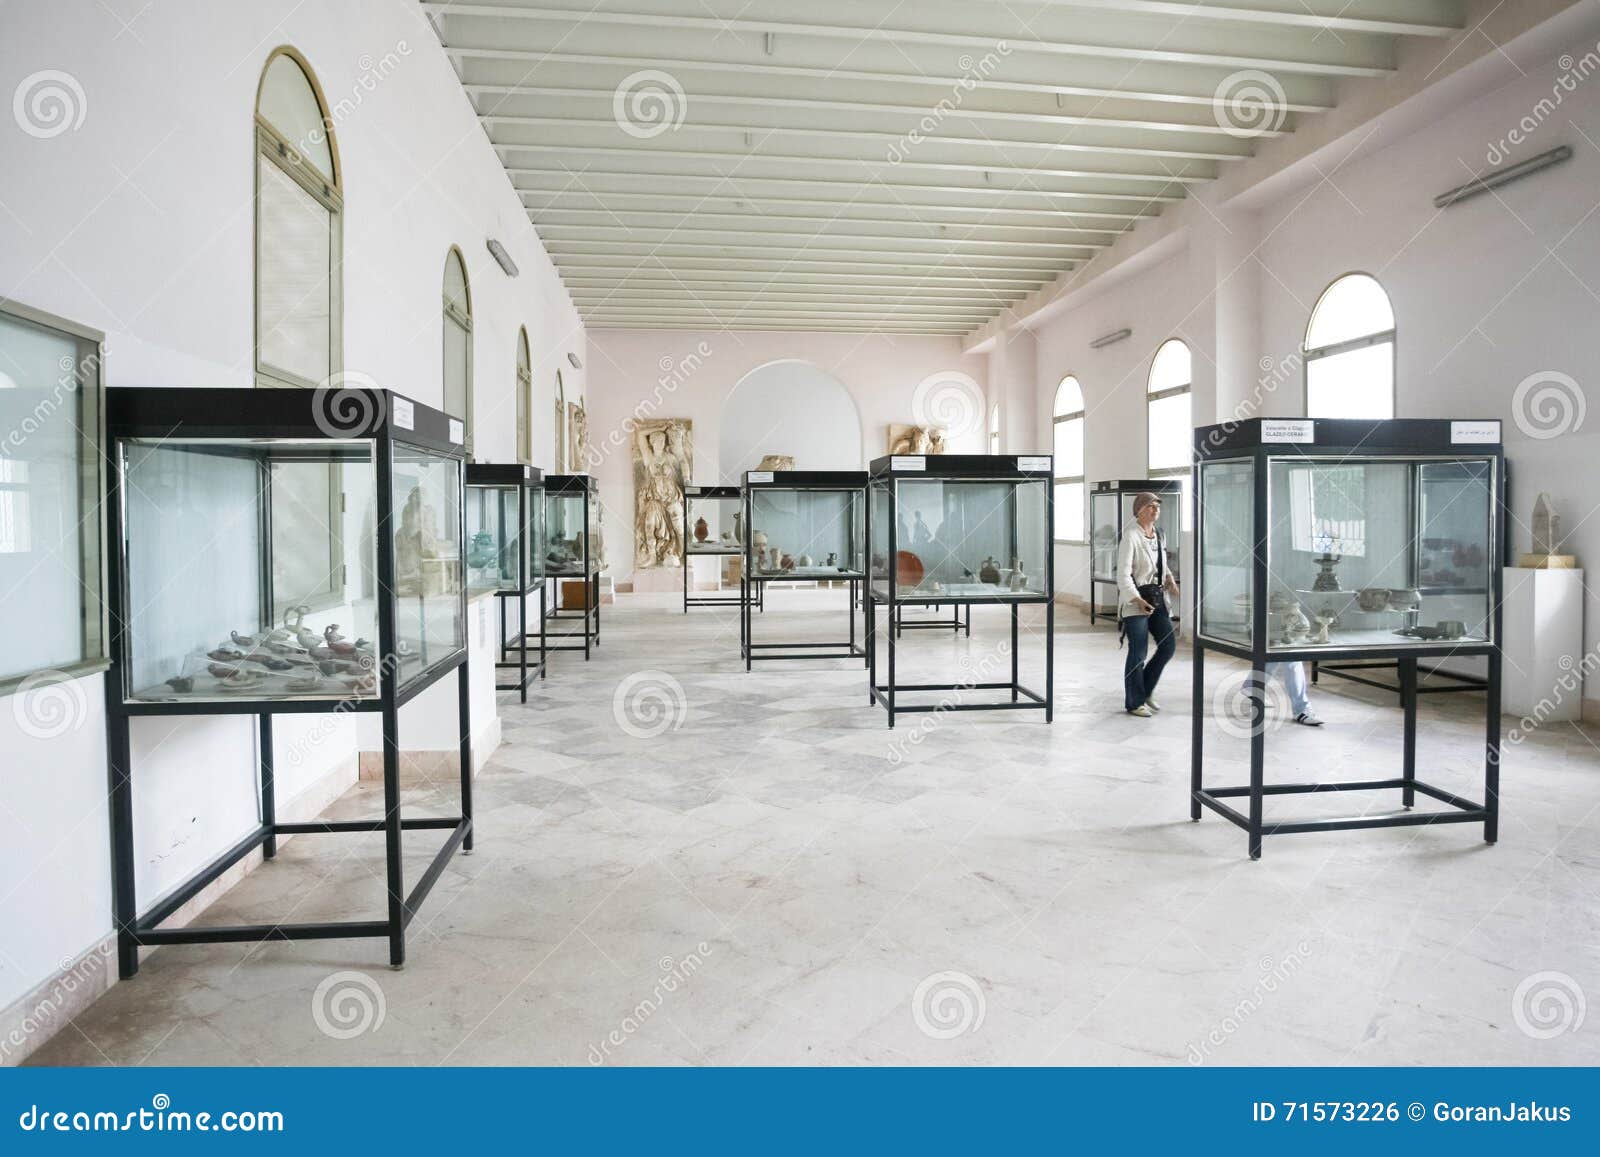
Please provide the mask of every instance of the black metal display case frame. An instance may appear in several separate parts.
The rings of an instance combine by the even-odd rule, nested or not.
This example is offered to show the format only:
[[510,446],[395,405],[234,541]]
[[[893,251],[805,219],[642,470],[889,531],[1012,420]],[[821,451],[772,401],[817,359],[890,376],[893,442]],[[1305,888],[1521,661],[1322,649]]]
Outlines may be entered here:
[[[517,692],[521,702],[527,702],[527,689],[534,680],[544,678],[547,670],[546,585],[543,575],[543,542],[536,539],[530,546],[525,543],[517,552],[517,586],[496,590],[498,636],[496,671],[517,671],[516,681],[509,684],[496,680],[496,692]],[[543,473],[537,468],[520,464],[467,463],[466,472],[468,502],[472,488],[516,489],[518,496],[517,516],[520,536],[529,534],[533,525],[530,520],[537,507],[542,522],[544,491]],[[527,613],[529,596],[538,593],[538,633],[528,631]],[[513,603],[517,630],[514,644],[506,641]],[[537,662],[529,663],[530,639],[537,639]],[[505,528],[501,526],[501,542],[505,537]]]
[[[866,473],[862,471],[827,470],[747,471],[743,486],[744,563],[742,568],[740,600],[740,649],[748,672],[756,661],[853,658],[866,659],[866,651],[856,632],[857,605],[865,605],[861,594],[866,572],[858,570],[841,571],[834,577],[814,574],[756,573],[753,553],[755,530],[752,518],[754,492],[786,490],[853,494],[861,510],[862,560],[866,553]],[[751,611],[764,607],[767,583],[817,583],[823,581],[847,581],[849,635],[845,641],[757,643],[753,636],[754,618]]]
[[[743,542],[733,545],[717,544],[711,548],[689,551],[687,545],[692,534],[691,509],[695,500],[738,500],[743,506],[743,491],[739,485],[714,485],[709,486],[685,486],[683,501],[683,518],[685,545],[683,560],[683,609],[686,615],[691,607],[707,607],[740,606],[744,597],[742,585],[739,594],[696,595],[692,593],[693,571],[693,559],[705,557],[718,559],[737,557],[746,562]],[[765,587],[758,587],[756,594],[758,610],[763,610],[762,593]]]
[[[587,474],[544,475],[544,489],[546,504],[546,536],[548,545],[549,501],[556,496],[578,494],[584,495],[582,545],[579,571],[570,574],[551,571],[547,564],[542,564],[549,593],[541,629],[545,634],[544,649],[546,654],[557,651],[582,651],[587,662],[600,641],[601,611],[600,565],[590,552],[595,530],[591,517],[595,488],[594,479]],[[585,608],[572,612],[561,607],[562,582],[582,580],[585,592]],[[581,625],[575,629],[548,631],[548,621],[571,622],[577,620]]]
[[[129,607],[122,554],[124,502],[120,440],[130,438],[372,440],[376,470],[376,583],[380,656],[397,655],[394,535],[398,516],[393,493],[393,450],[398,444],[465,463],[458,419],[381,389],[122,388],[106,391],[106,432],[113,459],[107,482],[107,587],[111,668],[105,679],[113,905],[120,978],[137,974],[141,949],[164,945],[311,939],[375,938],[388,940],[391,967],[405,963],[407,928],[457,850],[470,854],[473,846],[470,687],[466,645],[434,661],[402,687],[392,671],[382,675],[376,697],[281,700],[240,698],[221,701],[129,702],[127,696]],[[136,895],[133,783],[130,725],[135,716],[252,715],[258,719],[260,822],[252,831],[141,914]],[[271,862],[281,835],[381,832],[385,837],[386,916],[373,920],[162,927],[178,911],[257,848]],[[276,817],[272,723],[276,713],[372,712],[381,715],[384,816],[373,820],[281,822]],[[460,744],[460,815],[404,819],[401,815],[399,709],[453,671],[457,679]],[[402,833],[427,830],[448,832],[445,841],[408,893],[403,886]],[[467,620],[464,558],[457,593],[462,624]],[[465,506],[458,503],[458,541],[465,541]],[[270,590],[270,575],[263,574],[263,592]],[[263,539],[263,571],[267,569],[267,548]]]
[[[1498,420],[1455,422],[1447,419],[1301,420],[1311,431],[1309,439],[1263,440],[1262,423],[1284,420],[1252,419],[1195,430],[1193,475],[1195,552],[1192,730],[1190,819],[1197,822],[1206,807],[1247,832],[1249,858],[1259,860],[1266,835],[1481,822],[1484,840],[1491,845],[1498,839],[1501,718],[1503,552],[1499,542],[1505,527],[1505,472]],[[1389,459],[1489,459],[1493,472],[1488,558],[1491,636],[1490,640],[1327,647],[1269,648],[1268,609],[1269,461],[1297,454],[1348,459],[1352,463]],[[1398,666],[1402,719],[1401,776],[1334,782],[1270,784],[1265,783],[1267,663],[1350,661],[1382,660]],[[1418,659],[1477,656],[1487,659],[1483,801],[1467,799],[1416,778]],[[1226,461],[1250,462],[1253,467],[1253,528],[1250,644],[1208,636],[1203,613],[1205,566],[1203,466]],[[1246,692],[1251,711],[1249,783],[1211,788],[1204,783],[1205,655],[1213,651],[1251,663]],[[1266,797],[1337,792],[1399,790],[1402,811],[1324,819],[1267,821],[1263,807]],[[1412,811],[1419,794],[1445,806],[1443,810]],[[1455,441],[1457,425],[1472,428],[1471,441]],[[1496,431],[1494,442],[1477,440],[1485,429]],[[1229,800],[1246,800],[1247,812],[1234,807]]]
[[[1113,546],[1113,555],[1120,551],[1122,537],[1126,530],[1123,513],[1123,496],[1149,491],[1161,496],[1167,510],[1181,514],[1178,508],[1182,495],[1183,480],[1174,478],[1136,480],[1116,479],[1097,482],[1088,497],[1089,539],[1089,618],[1091,627],[1100,621],[1117,622],[1121,595],[1116,594],[1119,582],[1115,574],[1105,575],[1097,571],[1094,544],[1095,520],[1095,496],[1113,495],[1116,509],[1116,536]],[[1108,610],[1100,600],[1100,589],[1108,586],[1113,590]],[[1168,556],[1181,556],[1181,550],[1168,545]],[[1176,579],[1182,577],[1177,567],[1170,567]],[[1173,622],[1181,622],[1181,617],[1174,614]],[[1181,541],[1181,533],[1176,536]]]
[[[1053,722],[1054,590],[1054,551],[1052,547],[1054,514],[1053,458],[1049,455],[944,455],[879,457],[870,464],[867,512],[869,579],[866,583],[869,702],[884,706],[891,730],[898,714],[952,711],[1043,710],[1046,723]],[[1046,545],[1044,593],[1037,595],[978,595],[954,597],[947,593],[908,598],[899,594],[894,561],[899,553],[896,480],[963,482],[1044,482],[1044,528],[1040,540]],[[947,604],[972,605],[993,605],[1010,607],[1010,680],[901,684],[896,681],[896,642],[902,606],[937,606]],[[1042,693],[1023,684],[1020,678],[1020,608],[1039,605],[1045,608],[1045,685]],[[890,499],[888,514],[885,597],[878,597],[873,580],[872,498],[870,484],[888,479]],[[1010,700],[990,703],[941,702],[904,704],[899,701],[900,692],[962,692],[967,691],[1010,692]],[[880,604],[887,609],[885,683],[877,682],[877,608]],[[1013,510],[1010,558],[1018,553],[1017,519]]]

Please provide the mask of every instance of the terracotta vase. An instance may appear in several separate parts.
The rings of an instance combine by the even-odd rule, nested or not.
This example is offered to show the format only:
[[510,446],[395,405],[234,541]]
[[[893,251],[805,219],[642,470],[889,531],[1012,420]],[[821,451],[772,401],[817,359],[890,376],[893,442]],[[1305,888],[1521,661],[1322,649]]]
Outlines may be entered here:
[[702,517],[696,519],[693,531],[695,540],[700,543],[706,542],[710,536],[709,528],[704,518]]

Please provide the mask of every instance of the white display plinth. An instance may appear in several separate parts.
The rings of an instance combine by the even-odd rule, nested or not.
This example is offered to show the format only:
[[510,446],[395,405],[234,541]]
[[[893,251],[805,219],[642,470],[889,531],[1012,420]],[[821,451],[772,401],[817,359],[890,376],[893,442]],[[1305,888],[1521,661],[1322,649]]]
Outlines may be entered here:
[[[1581,716],[1583,663],[1583,570],[1506,567],[1504,573],[1502,709],[1506,715],[1535,718],[1543,722],[1580,720]],[[1440,662],[1439,669],[1482,677],[1485,665],[1481,659]]]

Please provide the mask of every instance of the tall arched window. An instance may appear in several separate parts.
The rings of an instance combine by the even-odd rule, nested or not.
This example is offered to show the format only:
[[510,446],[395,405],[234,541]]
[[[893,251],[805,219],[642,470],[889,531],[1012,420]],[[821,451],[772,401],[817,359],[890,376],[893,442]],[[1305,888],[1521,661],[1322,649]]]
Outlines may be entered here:
[[531,356],[526,327],[520,327],[518,335],[516,353],[516,380],[515,385],[518,461],[531,466],[533,459],[532,412],[532,385]]
[[991,408],[989,415],[988,430],[988,453],[993,454],[999,454],[1001,445],[1001,414],[1000,405],[997,401]]
[[1055,538],[1058,542],[1085,542],[1085,488],[1084,465],[1085,408],[1081,385],[1073,375],[1067,375],[1060,381],[1054,402],[1053,427]]
[[1306,378],[1306,415],[1313,418],[1350,418],[1389,419],[1395,416],[1395,319],[1388,295],[1373,277],[1356,272],[1337,279],[1324,292],[1312,312],[1303,347]]
[[472,312],[469,287],[463,256],[453,245],[446,256],[443,283],[443,410],[462,420],[465,433],[464,447],[470,452],[473,439],[472,390]]
[[342,202],[338,154],[326,107],[308,64],[292,49],[280,46],[269,57],[259,85],[255,115],[255,378],[258,386],[317,386],[342,368]]
[[1185,483],[1182,517],[1182,529],[1189,530],[1191,521],[1187,491],[1192,455],[1192,356],[1188,344],[1174,337],[1161,345],[1153,358],[1147,384],[1147,464],[1150,478],[1182,478]]
[[554,460],[554,472],[563,474],[566,470],[567,412],[562,373],[557,369],[555,388]]

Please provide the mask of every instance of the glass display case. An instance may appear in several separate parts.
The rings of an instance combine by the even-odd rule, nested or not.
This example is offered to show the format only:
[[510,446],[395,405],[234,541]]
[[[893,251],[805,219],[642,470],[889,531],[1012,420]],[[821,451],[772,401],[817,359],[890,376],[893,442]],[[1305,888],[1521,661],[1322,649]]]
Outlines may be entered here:
[[[121,975],[137,972],[140,948],[160,944],[371,937],[388,940],[390,964],[404,961],[406,926],[453,854],[472,849],[470,688],[466,635],[462,424],[443,413],[378,388],[240,389],[123,387],[106,394],[109,642],[107,751],[113,838],[113,903]],[[231,849],[143,911],[136,891],[132,717],[210,714],[255,715],[259,823]],[[182,905],[258,849],[271,861],[280,836],[307,831],[386,834],[386,919],[182,928],[166,926]],[[385,807],[382,819],[285,823],[276,819],[273,720],[279,713],[348,712],[379,714]],[[450,673],[457,678],[461,807],[459,814],[401,819],[398,712],[404,704]],[[402,829],[437,828],[448,837],[407,893],[401,870]]]
[[[112,453],[122,497],[118,547],[121,583],[121,691],[128,703],[224,703],[377,700],[390,679],[401,692],[465,653],[464,579],[462,553],[462,464],[459,454],[396,438],[389,449],[389,493],[380,493],[379,438],[275,433],[269,420],[255,430],[240,416],[232,434],[197,433],[196,415],[219,394],[247,391],[140,390],[142,408],[118,425]],[[132,427],[173,394],[191,405],[168,430],[146,434]],[[392,659],[379,663],[382,615],[393,631]],[[380,524],[393,511],[389,556],[380,560]]]
[[[683,563],[683,607],[686,614],[691,607],[734,606],[739,604],[740,595],[720,593],[727,587],[737,587],[743,570],[743,496],[741,488],[735,485],[685,486],[683,502],[683,524],[686,529],[686,547]],[[704,566],[713,568],[717,594],[696,594],[704,569],[697,570],[696,559],[714,559]],[[760,591],[759,587],[756,594],[759,607]]]
[[[545,505],[542,472],[527,465],[471,463],[466,468],[466,555],[469,589],[492,589],[496,594],[499,641],[496,671],[517,672],[511,683],[497,677],[497,691],[516,691],[525,703],[529,682],[544,675],[545,647],[544,613]],[[536,632],[528,628],[528,600],[537,594]]]
[[583,651],[587,661],[600,636],[600,574],[604,567],[597,489],[589,474],[557,474],[544,476],[544,529],[543,574],[551,589],[547,593],[546,619],[564,623],[559,631],[546,631],[545,651]]
[[[752,471],[745,473],[743,515],[738,529],[745,534],[741,580],[741,648],[748,670],[756,659],[865,657],[856,635],[856,610],[865,573],[865,473],[857,471]],[[762,605],[767,584],[825,584],[842,583],[849,589],[849,639],[838,642],[757,643],[753,639],[751,610]]]
[[1180,506],[1183,494],[1183,480],[1167,478],[1135,480],[1105,480],[1095,484],[1089,500],[1091,566],[1089,600],[1091,625],[1100,620],[1117,621],[1120,598],[1117,589],[1117,558],[1124,530],[1133,522],[1132,502],[1139,493],[1148,492],[1162,496],[1167,533],[1167,569],[1181,582],[1181,535],[1173,530],[1180,525]]
[[[1399,787],[1408,809],[1419,792],[1452,805],[1452,811],[1419,813],[1403,822],[1481,822],[1494,841],[1498,771],[1490,768],[1484,804],[1472,804],[1414,780],[1418,659],[1485,656],[1490,760],[1497,765],[1500,667],[1499,624],[1505,474],[1498,421],[1424,420],[1259,419],[1196,430],[1198,621],[1196,654],[1194,818],[1203,804],[1240,823],[1240,814],[1216,802],[1234,789],[1205,792],[1200,783],[1203,659],[1206,649],[1249,661],[1254,672],[1241,700],[1252,742],[1251,853],[1257,857],[1262,832],[1375,825],[1365,820],[1261,826],[1259,786],[1269,664],[1377,659],[1396,666],[1405,718],[1404,775],[1393,781],[1369,781],[1365,787]],[[1288,790],[1348,790],[1350,785],[1298,785]]]
[[[932,455],[882,457],[869,468],[869,661],[873,698],[888,710],[891,728],[897,713],[940,708],[897,700],[899,691],[989,690],[1009,693],[994,703],[968,702],[962,709],[1040,709],[1052,717],[1054,564],[1051,535],[1054,519],[1051,456]],[[1009,605],[1012,635],[1010,682],[931,684],[900,688],[895,680],[895,641],[904,605]],[[1030,603],[1044,606],[1046,686],[1042,693],[1019,682],[1018,652],[1021,608]],[[887,609],[890,627],[885,657],[886,683],[877,683],[877,608]]]

